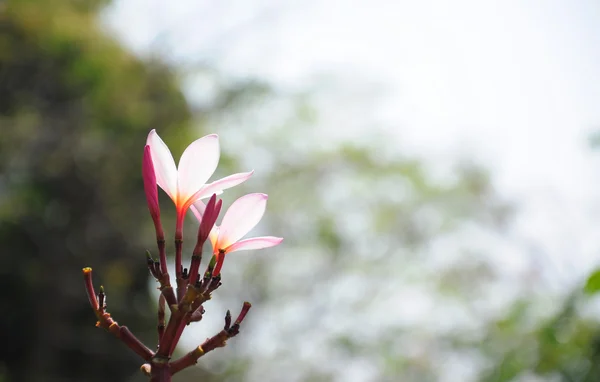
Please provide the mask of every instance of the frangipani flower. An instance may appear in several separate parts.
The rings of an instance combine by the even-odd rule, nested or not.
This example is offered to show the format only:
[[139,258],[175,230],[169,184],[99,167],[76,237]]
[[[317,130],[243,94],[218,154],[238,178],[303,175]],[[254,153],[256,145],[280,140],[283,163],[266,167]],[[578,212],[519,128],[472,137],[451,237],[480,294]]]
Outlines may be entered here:
[[150,148],[157,183],[169,196],[175,204],[177,212],[177,231],[181,231],[183,224],[183,219],[187,210],[194,201],[210,196],[215,193],[220,194],[223,190],[237,185],[245,181],[252,175],[254,171],[243,173],[237,173],[208,184],[206,183],[215,171],[220,157],[220,151],[218,138],[216,134],[207,135],[191,143],[184,151],[177,167],[169,148],[153,129],[148,135],[147,144]]
[[[241,197],[234,202],[225,213],[220,226],[214,226],[209,236],[213,249],[213,253],[217,258],[217,263],[222,264],[223,257],[228,253],[242,250],[261,249],[275,246],[281,243],[284,238],[269,236],[252,238],[239,240],[244,236],[253,228],[258,224],[264,214],[268,197],[266,194],[258,193],[253,193]],[[196,201],[191,208],[192,211],[199,221],[202,221],[202,215],[205,209],[204,203],[200,201]],[[219,274],[220,269],[215,268],[215,275]]]

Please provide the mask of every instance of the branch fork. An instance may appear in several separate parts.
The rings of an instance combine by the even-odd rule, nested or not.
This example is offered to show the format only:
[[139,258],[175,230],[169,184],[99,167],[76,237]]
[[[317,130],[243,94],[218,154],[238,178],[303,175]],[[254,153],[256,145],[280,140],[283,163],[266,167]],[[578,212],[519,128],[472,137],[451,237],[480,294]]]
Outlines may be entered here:
[[[83,268],[84,281],[89,302],[98,320],[96,326],[104,329],[111,333],[142,358],[145,363],[139,369],[149,377],[151,382],[170,382],[172,375],[195,364],[200,357],[216,348],[225,346],[226,340],[239,334],[239,327],[251,305],[245,301],[237,321],[232,326],[230,312],[226,312],[224,329],[184,356],[174,361],[171,358],[186,326],[193,322],[201,321],[204,310],[203,304],[211,298],[212,294],[221,284],[221,275],[212,276],[217,262],[214,255],[208,265],[203,278],[198,275],[202,257],[202,248],[221,209],[221,200],[217,201],[214,194],[208,203],[198,231],[197,242],[193,252],[190,268],[177,273],[177,294],[173,289],[167,269],[164,241],[160,219],[154,219],[156,229],[159,260],[154,260],[150,252],[146,251],[146,263],[150,273],[159,283],[161,292],[158,303],[157,319],[158,345],[155,353],[140,341],[126,326],[120,326],[106,310],[106,295],[101,285],[99,294],[95,291],[92,278],[92,268]],[[165,305],[169,306],[171,314],[165,325]],[[181,250],[182,238],[177,238],[175,242],[178,254]]]

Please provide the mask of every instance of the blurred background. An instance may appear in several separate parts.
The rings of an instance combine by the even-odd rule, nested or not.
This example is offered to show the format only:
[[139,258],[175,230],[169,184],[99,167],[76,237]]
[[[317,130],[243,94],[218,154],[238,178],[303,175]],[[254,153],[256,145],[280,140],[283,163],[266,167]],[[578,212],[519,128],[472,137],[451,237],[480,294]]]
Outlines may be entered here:
[[[187,329],[178,352],[187,352],[220,330],[225,310],[237,311],[245,299],[254,304],[240,335],[176,377],[174,381],[457,381],[600,381],[600,306],[595,294],[600,288],[600,183],[595,181],[599,172],[600,118],[600,3],[593,1],[371,1],[179,0],[2,0],[0,8],[0,381],[143,381],[138,358],[110,335],[97,328],[82,285],[81,267],[93,266],[95,285],[105,284],[110,313],[153,348],[156,342],[156,285],[146,270],[144,249],[155,249],[153,229],[144,198],[141,174],[142,150],[148,130],[155,128],[178,157],[190,141],[213,131],[221,136],[222,158],[215,178],[255,168],[253,179],[223,194],[225,206],[248,191],[269,193],[268,213],[253,233],[286,237],[281,247],[230,255],[223,271],[224,284],[206,305],[205,320]],[[173,204],[161,192],[165,228],[172,234]],[[187,238],[198,226],[191,216],[186,223]]]

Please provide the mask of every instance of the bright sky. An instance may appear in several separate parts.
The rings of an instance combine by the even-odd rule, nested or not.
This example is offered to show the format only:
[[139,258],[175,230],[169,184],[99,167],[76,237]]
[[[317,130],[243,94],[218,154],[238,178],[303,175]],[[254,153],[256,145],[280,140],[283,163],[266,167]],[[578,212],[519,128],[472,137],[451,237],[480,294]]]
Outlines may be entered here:
[[[522,209],[517,231],[543,244],[549,257],[572,260],[575,255],[581,262],[580,272],[600,260],[596,238],[599,188],[594,180],[599,169],[595,154],[587,148],[587,135],[600,125],[600,37],[600,3],[590,0],[564,2],[560,0],[502,1],[459,0],[395,1],[233,1],[217,2],[182,0],[175,3],[156,0],[118,0],[107,13],[109,22],[127,44],[142,54],[156,47],[180,63],[212,61],[232,76],[257,76],[269,80],[274,86],[295,89],[317,83],[322,73],[339,78],[339,91],[323,101],[322,116],[338,134],[364,134],[364,126],[372,122],[385,128],[398,138],[399,148],[435,160],[468,155],[492,169],[500,192],[518,201]],[[372,90],[381,90],[384,95],[370,101]]]
[[[514,229],[517,236],[540,247],[541,260],[564,280],[571,283],[600,261],[600,220],[599,153],[592,152],[587,145],[588,134],[600,128],[600,21],[600,3],[594,0],[515,0],[333,1],[232,0],[217,2],[190,0],[167,2],[160,0],[117,0],[107,14],[107,20],[131,48],[142,54],[157,48],[178,63],[213,62],[232,77],[261,77],[280,88],[296,90],[317,83],[323,74],[337,78],[337,92],[329,93],[320,109],[329,129],[341,135],[360,136],[368,125],[381,127],[398,139],[398,148],[438,162],[451,158],[472,157],[492,171],[499,193],[516,201],[521,210]],[[189,95],[201,97],[202,89],[192,89]]]

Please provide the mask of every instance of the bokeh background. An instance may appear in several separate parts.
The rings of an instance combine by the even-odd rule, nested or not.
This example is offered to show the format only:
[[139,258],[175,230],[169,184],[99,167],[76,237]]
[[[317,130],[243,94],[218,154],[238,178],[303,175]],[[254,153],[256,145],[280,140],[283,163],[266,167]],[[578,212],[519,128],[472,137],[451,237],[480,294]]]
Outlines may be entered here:
[[[286,237],[279,248],[230,255],[223,271],[224,285],[206,306],[205,320],[187,330],[179,350],[185,353],[219,330],[224,312],[250,300],[254,306],[239,336],[176,377],[175,381],[446,381],[600,381],[600,310],[595,293],[600,287],[600,218],[599,155],[595,148],[600,142],[600,3],[593,1],[417,1],[133,0],[0,0],[0,381],[143,381],[137,357],[108,334],[97,329],[83,289],[81,267],[93,266],[96,284],[106,286],[110,313],[152,347],[155,343],[156,288],[145,267],[144,249],[154,249],[154,236],[143,193],[140,166],[146,133],[154,127],[178,156],[190,141],[213,131],[221,136],[222,157],[217,176],[255,168],[255,177],[223,195],[226,205],[245,192],[269,193],[267,216],[252,233]],[[173,227],[172,202],[160,194],[166,227]],[[198,224],[190,216],[185,230],[192,233]]]

